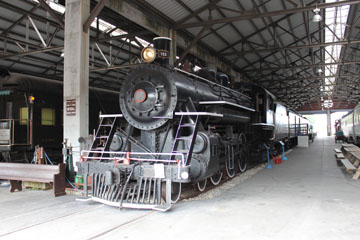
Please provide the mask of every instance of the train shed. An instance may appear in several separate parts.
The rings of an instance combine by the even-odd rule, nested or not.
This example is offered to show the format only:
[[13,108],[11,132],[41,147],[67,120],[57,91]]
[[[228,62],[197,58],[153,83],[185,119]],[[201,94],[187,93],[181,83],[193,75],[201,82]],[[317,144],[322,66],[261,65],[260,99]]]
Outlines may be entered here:
[[[360,168],[360,104],[360,0],[352,0],[124,0],[0,0],[0,217],[0,239],[23,239],[73,238],[84,239],[168,239],[172,238],[231,239],[242,237],[246,239],[351,239],[360,233],[358,204]],[[316,130],[304,115],[326,114],[327,136],[316,137]],[[331,114],[340,111],[350,112],[336,123],[334,133]],[[54,190],[37,190],[50,187]]]

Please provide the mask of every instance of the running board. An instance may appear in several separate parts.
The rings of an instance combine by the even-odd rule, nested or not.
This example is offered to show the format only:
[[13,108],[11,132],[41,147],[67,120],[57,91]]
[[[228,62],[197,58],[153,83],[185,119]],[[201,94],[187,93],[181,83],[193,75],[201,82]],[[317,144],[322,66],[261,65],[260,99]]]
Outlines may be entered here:
[[229,105],[239,108],[254,112],[255,112],[255,110],[251,108],[249,108],[245,106],[238,104],[226,101],[200,101],[199,104],[202,105]]
[[175,112],[175,115],[178,116],[202,116],[219,117],[223,117],[223,114],[214,113],[210,112]]

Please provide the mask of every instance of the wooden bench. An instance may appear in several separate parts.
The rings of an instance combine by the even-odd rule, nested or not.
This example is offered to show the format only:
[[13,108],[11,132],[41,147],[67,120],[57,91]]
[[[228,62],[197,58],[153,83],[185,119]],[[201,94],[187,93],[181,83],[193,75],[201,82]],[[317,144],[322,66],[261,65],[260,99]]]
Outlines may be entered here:
[[345,166],[347,172],[348,171],[354,171],[358,168],[355,168],[355,167],[348,159],[344,158],[345,159],[341,159],[342,164]]
[[340,145],[344,148],[347,147],[356,147],[356,145],[352,144],[344,144]]
[[[347,150],[344,158],[338,158],[337,156],[337,160],[338,164],[341,166],[340,161],[345,168],[348,173],[349,172],[354,173],[352,178],[354,179],[358,179],[360,176],[360,151],[359,151],[355,148],[350,148],[348,149],[344,148]],[[340,154],[335,154],[338,155]]]
[[342,148],[342,151],[345,157],[347,158],[352,162],[353,162],[354,154],[357,155],[358,155],[359,152],[360,154],[360,148],[356,146],[351,146],[353,147],[346,147]]
[[339,153],[335,154],[335,156],[337,160],[342,159],[346,158],[345,157],[342,153]]
[[0,163],[0,179],[6,180],[10,180],[10,192],[17,190],[22,191],[22,181],[26,181],[46,183],[52,183],[55,197],[65,195],[65,166],[63,163],[58,165],[41,165],[35,164],[13,163]]
[[336,151],[335,156],[335,158],[338,166],[341,166],[341,164],[340,160],[345,158],[345,157],[341,151],[339,152],[341,153],[337,153]]
[[338,148],[334,148],[335,153],[342,153],[342,151]]
[[356,146],[357,147],[347,147],[343,148],[343,151],[346,152],[360,152],[360,148]]

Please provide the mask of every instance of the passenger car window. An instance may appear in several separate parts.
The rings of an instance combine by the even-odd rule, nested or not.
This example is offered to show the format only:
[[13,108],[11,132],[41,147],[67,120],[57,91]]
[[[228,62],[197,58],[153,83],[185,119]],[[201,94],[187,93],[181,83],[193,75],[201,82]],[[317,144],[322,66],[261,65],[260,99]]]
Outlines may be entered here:
[[28,109],[27,107],[23,107],[19,109],[19,121],[20,125],[27,125],[28,119]]
[[41,111],[41,124],[44,125],[51,126],[55,126],[55,109],[47,108],[42,108]]

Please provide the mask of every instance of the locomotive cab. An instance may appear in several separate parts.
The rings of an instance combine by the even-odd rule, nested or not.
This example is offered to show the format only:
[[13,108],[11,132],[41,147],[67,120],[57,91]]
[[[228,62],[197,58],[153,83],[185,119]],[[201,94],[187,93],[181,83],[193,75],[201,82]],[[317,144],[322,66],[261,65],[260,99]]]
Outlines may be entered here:
[[256,96],[256,109],[258,112],[258,122],[261,123],[268,124],[270,125],[274,123],[274,110],[275,106],[274,105],[274,101],[273,96],[272,96],[266,92],[262,93],[257,93]]
[[276,105],[275,104],[275,96],[265,89],[259,86],[254,84],[243,83],[236,87],[239,89],[246,89],[255,104],[255,111],[251,117],[252,126],[257,127],[263,130],[274,130],[275,114],[274,115]]

